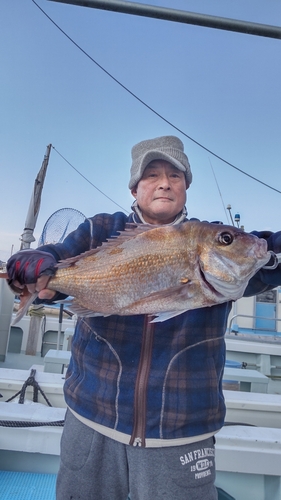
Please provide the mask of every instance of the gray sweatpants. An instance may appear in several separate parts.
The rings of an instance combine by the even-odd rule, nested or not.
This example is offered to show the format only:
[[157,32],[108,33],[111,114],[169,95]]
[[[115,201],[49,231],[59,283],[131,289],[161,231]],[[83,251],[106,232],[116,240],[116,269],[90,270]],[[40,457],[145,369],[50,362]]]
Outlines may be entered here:
[[131,500],[217,500],[217,493],[214,485],[215,477],[214,444],[214,438],[187,445],[161,448],[144,448],[125,445],[102,435],[85,425],[75,418],[68,410],[61,445],[61,463],[57,481],[57,500],[127,500],[129,492]]

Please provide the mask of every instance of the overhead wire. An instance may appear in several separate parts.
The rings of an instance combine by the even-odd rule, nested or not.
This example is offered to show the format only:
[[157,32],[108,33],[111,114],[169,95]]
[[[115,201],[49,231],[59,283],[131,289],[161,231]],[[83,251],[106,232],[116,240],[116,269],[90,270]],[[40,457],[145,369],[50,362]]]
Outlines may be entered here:
[[187,134],[182,130],[167,119],[148,104],[139,97],[115,77],[108,71],[90,55],[71,37],[39,6],[35,0],[31,0],[37,7],[58,30],[73,44],[100,69],[128,93],[139,102],[149,110],[170,126],[199,147],[207,152],[224,163],[255,181],[259,183],[272,190],[281,194],[281,191],[274,187],[255,177],[241,169],[225,159],[202,144]]
[[127,210],[120,205],[107,195],[100,189],[94,184],[84,175],[67,160],[52,144],[52,149],[54,149],[59,156],[73,169],[83,178],[98,191],[109,200],[115,204],[117,206],[127,213],[129,213],[128,210]]

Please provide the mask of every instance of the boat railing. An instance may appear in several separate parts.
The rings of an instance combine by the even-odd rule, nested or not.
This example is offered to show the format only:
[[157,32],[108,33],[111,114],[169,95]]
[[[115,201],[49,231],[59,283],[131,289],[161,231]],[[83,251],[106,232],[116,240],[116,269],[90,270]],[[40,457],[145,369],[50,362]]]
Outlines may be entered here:
[[[233,333],[238,333],[238,326],[239,325],[235,324],[235,328],[232,326],[234,321],[237,317],[249,318],[256,319],[260,319],[270,321],[281,321],[281,318],[270,318],[261,316],[251,315],[240,314],[236,314],[232,316],[230,320],[228,329],[228,333],[235,332]],[[255,329],[253,328],[252,328],[253,330]]]

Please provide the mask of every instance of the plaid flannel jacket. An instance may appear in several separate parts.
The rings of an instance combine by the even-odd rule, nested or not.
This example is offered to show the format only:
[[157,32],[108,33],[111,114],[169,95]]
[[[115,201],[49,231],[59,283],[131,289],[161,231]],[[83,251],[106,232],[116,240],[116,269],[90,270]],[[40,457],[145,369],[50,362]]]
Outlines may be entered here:
[[[225,361],[225,349],[224,334],[226,330],[227,320],[232,304],[228,302],[216,306],[192,310],[164,322],[154,324],[153,335],[150,339],[151,350],[148,368],[144,406],[141,411],[144,411],[145,438],[164,439],[186,438],[216,431],[223,426],[225,414],[225,406],[222,389],[222,378]],[[72,343],[72,358],[68,369],[64,390],[67,405],[80,415],[94,422],[132,436],[136,414],[136,388],[145,332],[145,316],[137,315],[128,317],[116,316],[91,318],[87,319],[79,318]],[[68,258],[100,245],[108,238],[124,229],[126,222],[132,222],[132,214],[128,217],[120,211],[112,215],[99,214],[80,225],[78,229],[69,235],[62,244],[44,246],[39,249],[53,253],[57,260]],[[253,295],[281,284],[281,273],[280,266],[274,270],[260,270],[251,280],[244,295]],[[269,250],[281,252],[281,233],[255,232],[257,236],[267,238]]]

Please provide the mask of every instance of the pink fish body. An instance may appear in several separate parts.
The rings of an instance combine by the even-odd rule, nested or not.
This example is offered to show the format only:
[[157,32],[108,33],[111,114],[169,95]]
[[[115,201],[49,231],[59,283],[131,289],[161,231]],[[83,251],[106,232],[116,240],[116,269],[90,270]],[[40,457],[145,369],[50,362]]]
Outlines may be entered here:
[[101,315],[105,316],[114,314],[122,315],[148,314],[157,317],[154,321],[162,321],[188,310],[209,306],[231,300],[236,300],[242,296],[250,278],[270,259],[266,241],[235,227],[196,221],[190,221],[178,225],[153,227],[143,225],[127,229],[118,237],[112,239],[98,248],[74,258],[59,263],[57,272],[50,280],[47,287],[74,297],[70,308],[79,315],[86,316]]

